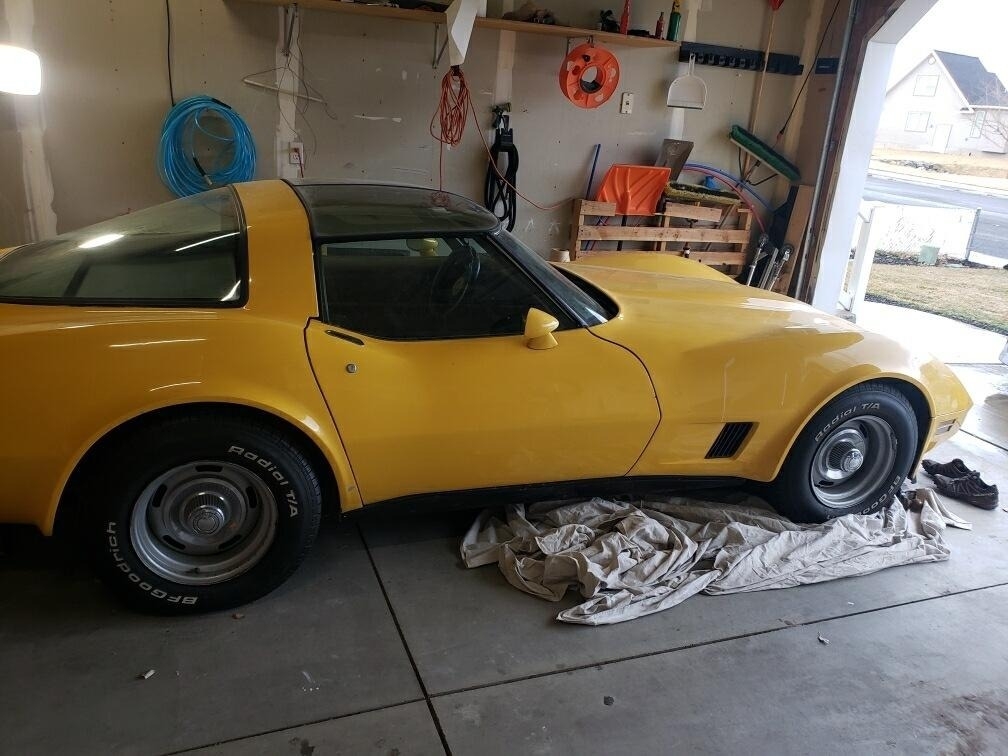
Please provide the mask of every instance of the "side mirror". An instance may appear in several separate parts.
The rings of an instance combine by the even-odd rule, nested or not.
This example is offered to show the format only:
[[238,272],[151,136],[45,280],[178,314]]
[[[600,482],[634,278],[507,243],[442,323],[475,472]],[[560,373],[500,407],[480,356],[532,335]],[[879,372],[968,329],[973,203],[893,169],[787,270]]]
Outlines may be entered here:
[[538,350],[550,349],[558,345],[552,333],[559,327],[559,322],[554,316],[535,308],[530,308],[526,316],[524,335],[525,343],[528,348]]

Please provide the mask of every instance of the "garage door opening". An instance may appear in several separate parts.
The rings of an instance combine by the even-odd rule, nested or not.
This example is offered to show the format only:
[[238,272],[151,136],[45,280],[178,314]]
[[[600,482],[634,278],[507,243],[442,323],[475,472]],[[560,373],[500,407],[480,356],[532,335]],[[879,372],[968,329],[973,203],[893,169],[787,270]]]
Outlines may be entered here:
[[923,348],[952,363],[998,363],[1008,330],[1008,143],[1008,59],[996,29],[1004,26],[991,16],[1008,15],[1008,9],[980,2],[907,0],[868,44],[840,166],[812,304],[828,311],[839,311],[870,330],[880,331],[913,348]]

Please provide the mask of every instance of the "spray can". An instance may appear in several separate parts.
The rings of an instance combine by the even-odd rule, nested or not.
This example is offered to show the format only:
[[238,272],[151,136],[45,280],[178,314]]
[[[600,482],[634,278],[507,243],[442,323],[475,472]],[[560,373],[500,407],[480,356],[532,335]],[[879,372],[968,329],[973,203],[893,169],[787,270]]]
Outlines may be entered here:
[[631,0],[625,0],[620,23],[620,33],[626,35],[628,32],[630,18]]
[[670,16],[667,39],[669,41],[678,41],[681,24],[680,0],[674,0],[672,12]]

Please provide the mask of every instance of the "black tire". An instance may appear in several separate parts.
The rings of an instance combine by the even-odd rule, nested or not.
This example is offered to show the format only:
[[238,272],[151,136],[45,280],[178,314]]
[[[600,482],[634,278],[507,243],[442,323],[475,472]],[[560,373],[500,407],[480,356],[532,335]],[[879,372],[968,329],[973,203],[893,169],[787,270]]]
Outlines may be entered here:
[[[848,390],[830,402],[814,416],[798,436],[778,476],[762,493],[778,512],[797,522],[819,523],[848,514],[870,514],[889,504],[913,465],[919,440],[917,418],[907,398],[895,388],[883,383],[866,383]],[[854,472],[848,472],[842,464],[828,468],[831,473],[849,477],[839,484],[822,475],[824,459],[849,459],[845,454],[854,454],[844,436],[849,432],[854,439],[859,432],[866,441],[866,448],[861,451],[863,462]],[[858,464],[855,454],[848,466]],[[849,488],[846,496],[841,485]]]
[[[207,413],[150,423],[107,449],[84,485],[83,504],[87,510],[90,549],[102,579],[133,608],[156,614],[190,614],[229,608],[255,600],[276,588],[296,570],[315,540],[320,525],[322,495],[319,478],[306,455],[297,445],[267,424],[225,415]],[[196,523],[185,533],[168,530],[156,535],[168,512],[175,512],[183,523]],[[202,564],[186,572],[172,567],[174,557]],[[255,520],[255,530],[241,535],[238,511],[244,527]],[[223,568],[229,558],[234,561],[233,576]],[[189,546],[164,533],[191,539]],[[208,552],[201,556],[187,553],[187,549]]]

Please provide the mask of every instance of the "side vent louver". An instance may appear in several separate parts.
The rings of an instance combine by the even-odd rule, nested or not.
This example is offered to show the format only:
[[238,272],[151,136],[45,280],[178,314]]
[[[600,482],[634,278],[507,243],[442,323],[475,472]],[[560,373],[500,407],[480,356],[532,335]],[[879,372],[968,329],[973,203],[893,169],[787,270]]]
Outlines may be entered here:
[[753,426],[752,422],[739,422],[735,423],[727,423],[719,434],[706,455],[706,459],[731,458],[736,454],[748,435]]

